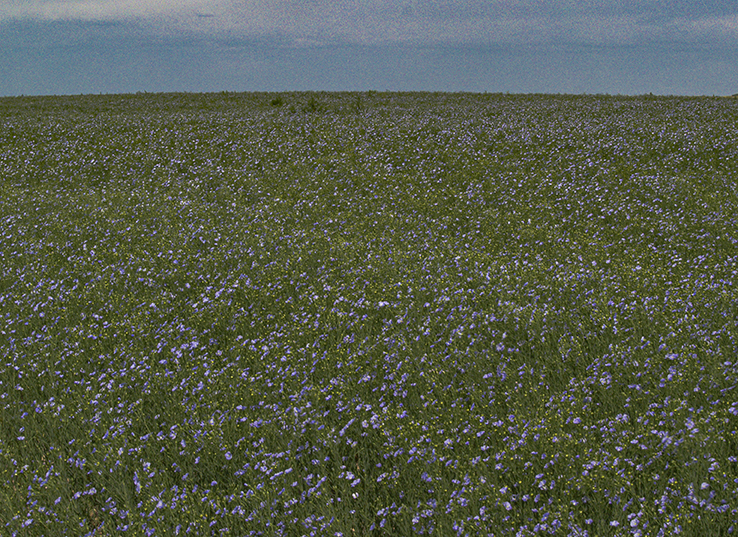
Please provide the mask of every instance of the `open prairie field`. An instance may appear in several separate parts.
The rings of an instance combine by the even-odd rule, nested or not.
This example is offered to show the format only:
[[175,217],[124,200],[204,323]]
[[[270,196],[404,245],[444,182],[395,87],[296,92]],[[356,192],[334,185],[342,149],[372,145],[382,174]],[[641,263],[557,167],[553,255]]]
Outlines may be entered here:
[[738,531],[738,100],[710,98],[371,93],[155,94],[0,99],[0,535],[145,535],[384,536],[431,535],[716,536]]

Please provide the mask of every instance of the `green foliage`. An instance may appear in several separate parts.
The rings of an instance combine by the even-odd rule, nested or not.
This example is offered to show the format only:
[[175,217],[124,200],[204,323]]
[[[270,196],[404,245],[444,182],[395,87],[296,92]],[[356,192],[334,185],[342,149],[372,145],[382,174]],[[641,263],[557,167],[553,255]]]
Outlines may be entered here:
[[316,93],[222,94],[158,94],[0,99],[0,524],[0,535],[128,534],[342,535],[584,535],[726,534],[737,529],[738,411],[733,392],[738,381],[737,207],[738,115],[730,99],[396,93]]
[[283,105],[284,101],[281,95],[277,95],[277,96],[273,98],[270,102],[271,106],[279,107]]

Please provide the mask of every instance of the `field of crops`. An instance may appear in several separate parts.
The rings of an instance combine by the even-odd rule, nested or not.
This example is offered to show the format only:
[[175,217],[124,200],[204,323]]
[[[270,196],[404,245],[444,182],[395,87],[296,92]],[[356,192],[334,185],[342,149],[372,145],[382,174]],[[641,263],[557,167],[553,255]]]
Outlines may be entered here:
[[718,536],[738,529],[738,99],[705,98],[367,93],[121,95],[0,99],[0,535],[273,535],[386,536],[425,535]]

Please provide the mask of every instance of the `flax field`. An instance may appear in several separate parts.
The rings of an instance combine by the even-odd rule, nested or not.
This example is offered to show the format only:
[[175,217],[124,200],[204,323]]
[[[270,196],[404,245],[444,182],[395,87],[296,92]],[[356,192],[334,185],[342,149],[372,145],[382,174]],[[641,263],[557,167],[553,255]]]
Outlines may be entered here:
[[0,98],[0,536],[226,535],[235,536],[722,536],[738,530],[738,99],[718,98],[356,92],[102,95]]

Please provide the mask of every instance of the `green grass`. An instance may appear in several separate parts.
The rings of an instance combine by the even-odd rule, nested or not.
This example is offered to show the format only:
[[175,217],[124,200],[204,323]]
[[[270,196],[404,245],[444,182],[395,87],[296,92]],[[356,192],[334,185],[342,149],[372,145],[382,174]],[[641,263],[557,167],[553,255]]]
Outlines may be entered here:
[[0,99],[0,534],[5,535],[453,535],[726,535],[738,529],[738,267],[738,103],[728,99],[704,98],[382,93],[338,93],[121,95]]

